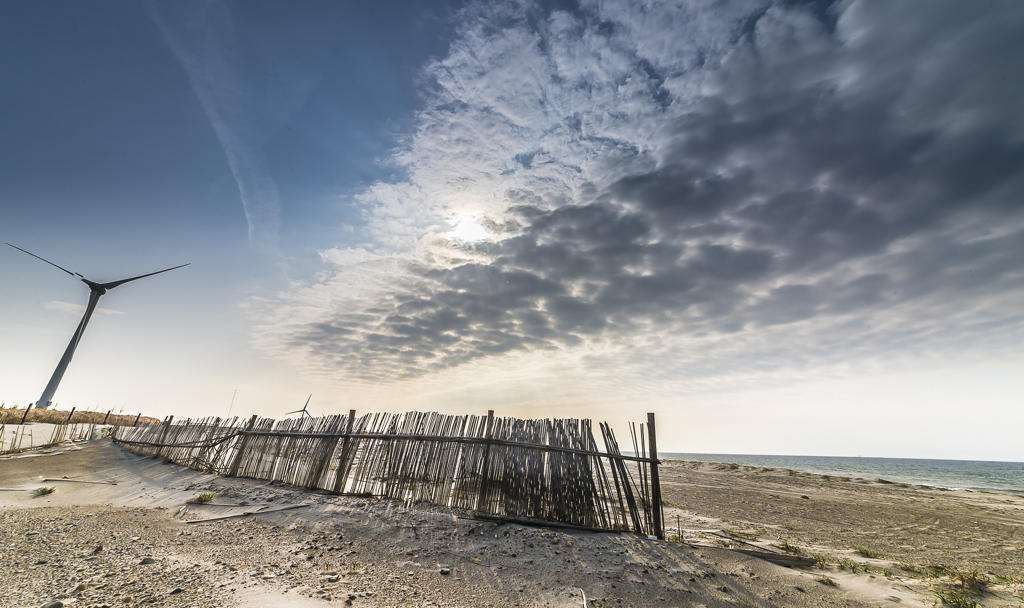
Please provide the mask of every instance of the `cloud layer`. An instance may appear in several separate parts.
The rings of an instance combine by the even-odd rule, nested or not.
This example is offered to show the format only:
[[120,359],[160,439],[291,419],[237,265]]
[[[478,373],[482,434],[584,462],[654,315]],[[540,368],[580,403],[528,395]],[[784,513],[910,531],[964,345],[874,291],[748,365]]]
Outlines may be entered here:
[[[426,67],[427,101],[405,146],[394,154],[409,180],[372,186],[360,198],[366,221],[364,247],[322,251],[328,269],[314,281],[260,305],[256,346],[313,372],[375,382],[408,379],[478,364],[570,357],[595,373],[634,373],[650,379],[728,377],[785,367],[810,367],[883,357],[984,356],[1015,349],[1022,327],[1024,236],[1024,117],[1021,113],[1024,9],[1010,2],[980,12],[965,4],[837,3],[823,13],[789,3],[661,3],[585,2],[575,14],[519,4],[467,8],[448,56]],[[477,244],[456,240],[449,228],[472,214],[493,237]]]

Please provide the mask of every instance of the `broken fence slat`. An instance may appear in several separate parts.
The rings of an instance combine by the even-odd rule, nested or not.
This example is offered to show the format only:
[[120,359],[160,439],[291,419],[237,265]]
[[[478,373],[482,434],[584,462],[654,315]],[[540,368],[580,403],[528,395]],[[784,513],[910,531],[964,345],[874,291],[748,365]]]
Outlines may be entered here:
[[40,481],[47,482],[64,482],[87,483],[91,484],[112,485],[117,485],[117,482],[101,481],[78,480],[76,479],[52,478],[47,478]]
[[271,510],[259,510],[221,516],[199,520],[189,520],[184,523],[193,524],[202,523],[221,520],[248,516],[251,515],[266,514],[284,511],[294,509],[312,506],[308,504],[302,504],[298,505],[293,505]]

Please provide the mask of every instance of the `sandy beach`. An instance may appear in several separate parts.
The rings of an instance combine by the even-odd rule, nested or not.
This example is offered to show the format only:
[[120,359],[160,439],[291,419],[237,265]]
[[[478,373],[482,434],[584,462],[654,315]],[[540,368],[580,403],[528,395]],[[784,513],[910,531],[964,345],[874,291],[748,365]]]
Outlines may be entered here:
[[[74,606],[324,606],[579,606],[935,606],[947,601],[1018,607],[1024,598],[1024,498],[812,475],[776,469],[666,461],[661,470],[669,536],[680,532],[683,542],[655,541],[629,534],[596,533],[483,522],[441,506],[310,492],[274,483],[212,476],[127,452],[104,440],[23,454],[0,460],[1,607],[34,607],[57,601]],[[786,568],[732,549],[784,551],[819,560],[813,568]],[[208,505],[185,505],[202,491],[215,494]],[[188,523],[263,509],[269,513],[197,523]],[[36,497],[31,489],[55,487],[53,494]]]

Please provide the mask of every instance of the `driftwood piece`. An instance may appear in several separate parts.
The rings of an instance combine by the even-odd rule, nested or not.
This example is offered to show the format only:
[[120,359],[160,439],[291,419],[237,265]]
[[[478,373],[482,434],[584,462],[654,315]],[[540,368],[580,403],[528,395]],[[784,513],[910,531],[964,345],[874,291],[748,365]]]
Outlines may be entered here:
[[762,551],[743,549],[725,549],[727,550],[740,553],[761,559],[779,565],[791,568],[804,567],[811,567],[815,566],[817,562],[812,558],[786,554],[771,553]]
[[510,517],[493,516],[482,514],[460,517],[460,519],[469,519],[502,524],[506,523],[534,527],[565,529],[599,533],[608,533],[617,534],[622,531],[616,530],[611,530],[600,528],[575,525],[551,521],[542,521]]
[[91,484],[112,485],[117,485],[117,482],[101,481],[79,480],[75,479],[57,478],[47,478],[40,481],[47,482],[64,482],[87,483]]
[[184,523],[192,524],[203,523],[247,516],[253,515],[273,513],[283,511],[312,506],[308,504],[301,504],[299,505],[292,505],[276,509],[264,509],[236,514],[221,516],[199,520],[189,520]]

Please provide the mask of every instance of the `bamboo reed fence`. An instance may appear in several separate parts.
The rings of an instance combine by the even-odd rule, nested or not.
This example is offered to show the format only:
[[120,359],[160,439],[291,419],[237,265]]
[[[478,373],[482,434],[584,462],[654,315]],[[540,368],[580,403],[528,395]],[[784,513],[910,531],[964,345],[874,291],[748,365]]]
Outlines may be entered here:
[[349,414],[281,420],[253,417],[247,420],[211,418],[174,423],[171,416],[160,426],[114,428],[113,441],[134,453],[162,458],[204,472],[283,482],[295,486],[332,492],[430,502],[503,519],[549,522],[602,530],[628,531],[664,538],[654,419],[649,413],[647,425],[630,425],[633,453],[623,453],[608,423],[598,424],[604,450],[599,449],[590,420],[495,418],[492,410],[487,416],[410,412],[403,414],[367,414],[357,417],[353,409]]
[[0,424],[0,454],[8,454],[35,448],[49,447],[67,441],[84,441],[90,439],[93,435],[96,425],[89,423],[39,424],[28,425]]

